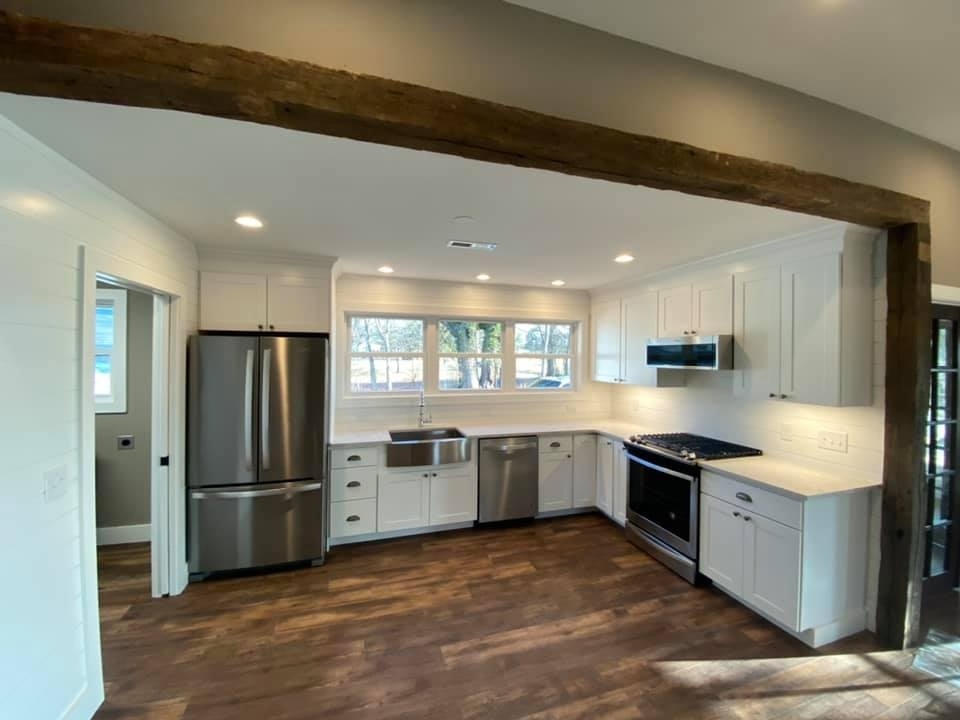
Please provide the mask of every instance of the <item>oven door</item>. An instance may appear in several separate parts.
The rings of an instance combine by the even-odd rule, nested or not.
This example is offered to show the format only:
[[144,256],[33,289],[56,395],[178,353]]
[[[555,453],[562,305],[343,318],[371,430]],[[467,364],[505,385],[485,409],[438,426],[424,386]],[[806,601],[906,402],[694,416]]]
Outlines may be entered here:
[[696,468],[690,468],[681,463],[661,460],[651,453],[644,453],[628,447],[629,474],[627,520],[692,559],[697,559],[698,502],[699,498],[698,473]]

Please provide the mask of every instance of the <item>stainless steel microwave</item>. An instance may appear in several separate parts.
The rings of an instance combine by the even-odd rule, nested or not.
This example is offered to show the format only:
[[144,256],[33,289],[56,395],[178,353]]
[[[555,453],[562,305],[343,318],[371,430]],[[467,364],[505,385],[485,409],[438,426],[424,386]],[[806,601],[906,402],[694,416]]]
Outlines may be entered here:
[[709,336],[687,335],[681,337],[649,339],[646,346],[646,363],[648,367],[667,369],[720,370],[733,370],[733,339],[731,335],[713,335]]

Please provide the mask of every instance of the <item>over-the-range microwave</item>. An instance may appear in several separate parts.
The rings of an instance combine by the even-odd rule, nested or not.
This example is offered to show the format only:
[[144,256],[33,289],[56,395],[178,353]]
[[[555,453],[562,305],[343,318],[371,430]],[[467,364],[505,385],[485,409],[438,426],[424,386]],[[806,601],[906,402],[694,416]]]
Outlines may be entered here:
[[664,369],[733,370],[733,339],[731,335],[712,335],[708,336],[686,335],[680,337],[648,339],[646,347],[646,363],[648,367]]

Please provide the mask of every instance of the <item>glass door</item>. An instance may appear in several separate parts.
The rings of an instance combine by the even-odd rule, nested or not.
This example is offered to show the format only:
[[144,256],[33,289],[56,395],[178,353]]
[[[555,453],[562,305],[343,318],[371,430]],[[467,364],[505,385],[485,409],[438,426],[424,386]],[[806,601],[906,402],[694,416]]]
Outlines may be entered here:
[[926,452],[926,478],[927,482],[924,582],[925,593],[949,592],[960,584],[960,533],[957,524],[960,519],[960,497],[957,476],[958,436],[958,332],[960,328],[960,307],[933,305],[931,388],[927,427]]

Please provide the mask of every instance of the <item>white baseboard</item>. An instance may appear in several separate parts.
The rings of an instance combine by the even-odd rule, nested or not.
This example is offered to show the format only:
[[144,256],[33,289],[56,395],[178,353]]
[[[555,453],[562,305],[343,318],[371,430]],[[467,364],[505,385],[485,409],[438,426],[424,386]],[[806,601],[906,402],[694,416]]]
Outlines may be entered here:
[[145,542],[149,542],[151,538],[151,527],[149,523],[146,524],[107,527],[97,527],[97,546]]

